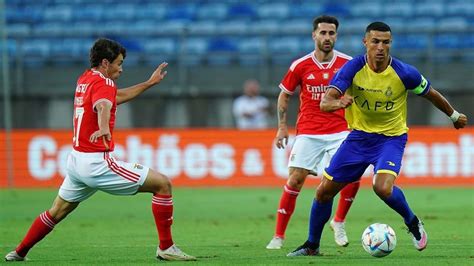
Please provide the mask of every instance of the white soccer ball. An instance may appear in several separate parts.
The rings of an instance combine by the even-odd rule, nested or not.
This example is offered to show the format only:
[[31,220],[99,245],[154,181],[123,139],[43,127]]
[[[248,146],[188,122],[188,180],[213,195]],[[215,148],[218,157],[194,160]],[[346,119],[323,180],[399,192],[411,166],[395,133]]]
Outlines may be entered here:
[[388,255],[395,249],[396,245],[396,235],[393,229],[388,225],[379,223],[375,223],[368,226],[365,230],[362,235],[362,245],[365,251],[366,251],[371,255],[375,257],[384,257]]

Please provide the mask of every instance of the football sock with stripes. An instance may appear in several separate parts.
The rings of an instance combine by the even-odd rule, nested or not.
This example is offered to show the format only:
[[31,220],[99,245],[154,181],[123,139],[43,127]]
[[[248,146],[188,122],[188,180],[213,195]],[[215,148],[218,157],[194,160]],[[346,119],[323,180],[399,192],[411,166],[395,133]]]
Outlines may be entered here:
[[161,250],[165,250],[174,244],[172,239],[171,226],[173,222],[173,201],[171,195],[163,195],[155,194],[152,199],[152,210],[159,237],[159,246]]
[[408,205],[408,204],[404,195],[401,189],[394,185],[393,190],[391,196],[385,199],[383,199],[386,204],[398,213],[403,217],[406,224],[408,224],[412,221],[415,216],[414,214]]
[[334,217],[334,221],[337,222],[344,222],[347,214],[353,202],[358,191],[360,186],[360,182],[358,181],[359,182],[355,182],[347,184],[340,192],[340,196],[337,207],[336,213]]
[[275,233],[275,237],[284,238],[286,229],[290,219],[294,211],[296,203],[297,198],[300,191],[287,185],[285,185],[279,204],[277,212],[277,219]]
[[17,254],[23,257],[25,257],[29,250],[37,243],[44,238],[47,234],[51,232],[56,224],[56,223],[47,210],[38,216],[34,221],[31,226],[26,235],[22,241],[16,249]]
[[310,216],[309,231],[308,240],[311,244],[319,246],[321,236],[324,226],[330,218],[332,210],[333,200],[329,202],[324,203],[320,203],[314,198]]

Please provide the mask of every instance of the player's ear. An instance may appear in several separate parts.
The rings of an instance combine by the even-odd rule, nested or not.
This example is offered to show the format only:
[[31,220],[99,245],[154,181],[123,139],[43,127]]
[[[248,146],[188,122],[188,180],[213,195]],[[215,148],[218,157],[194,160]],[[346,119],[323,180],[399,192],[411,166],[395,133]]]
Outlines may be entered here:
[[312,38],[315,42],[316,40],[316,31],[313,31],[312,34]]
[[107,59],[103,58],[105,59],[102,59],[101,64],[103,67],[107,69],[110,63]]

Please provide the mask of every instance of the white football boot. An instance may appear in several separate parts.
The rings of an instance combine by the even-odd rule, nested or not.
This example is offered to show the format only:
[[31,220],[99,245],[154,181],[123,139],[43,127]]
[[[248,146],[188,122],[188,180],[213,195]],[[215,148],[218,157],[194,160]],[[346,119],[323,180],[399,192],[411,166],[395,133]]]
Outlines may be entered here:
[[165,250],[161,250],[159,247],[157,248],[156,257],[161,260],[176,261],[195,261],[196,257],[187,254],[180,250],[177,246],[173,244],[172,246]]
[[25,257],[21,257],[15,250],[10,252],[5,256],[5,261],[24,261],[28,259]]
[[336,222],[333,220],[331,220],[330,225],[331,228],[334,232],[334,237],[336,244],[342,247],[344,247],[348,246],[349,243],[347,235],[345,229],[345,223],[343,222]]
[[266,247],[268,249],[280,249],[282,248],[284,243],[284,239],[280,237],[273,237],[269,243]]
[[423,224],[415,215],[415,218],[411,224],[407,224],[409,233],[412,235],[413,239],[413,243],[416,249],[420,251],[424,250],[427,246],[428,238],[426,231],[424,229]]

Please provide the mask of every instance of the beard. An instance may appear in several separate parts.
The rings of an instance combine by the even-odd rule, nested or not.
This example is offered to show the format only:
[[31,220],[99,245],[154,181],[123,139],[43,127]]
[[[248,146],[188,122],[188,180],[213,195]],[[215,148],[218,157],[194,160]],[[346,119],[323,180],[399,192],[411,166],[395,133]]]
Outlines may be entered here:
[[331,52],[333,50],[334,44],[335,43],[330,42],[328,43],[319,43],[318,46],[319,50],[324,52],[327,53]]

